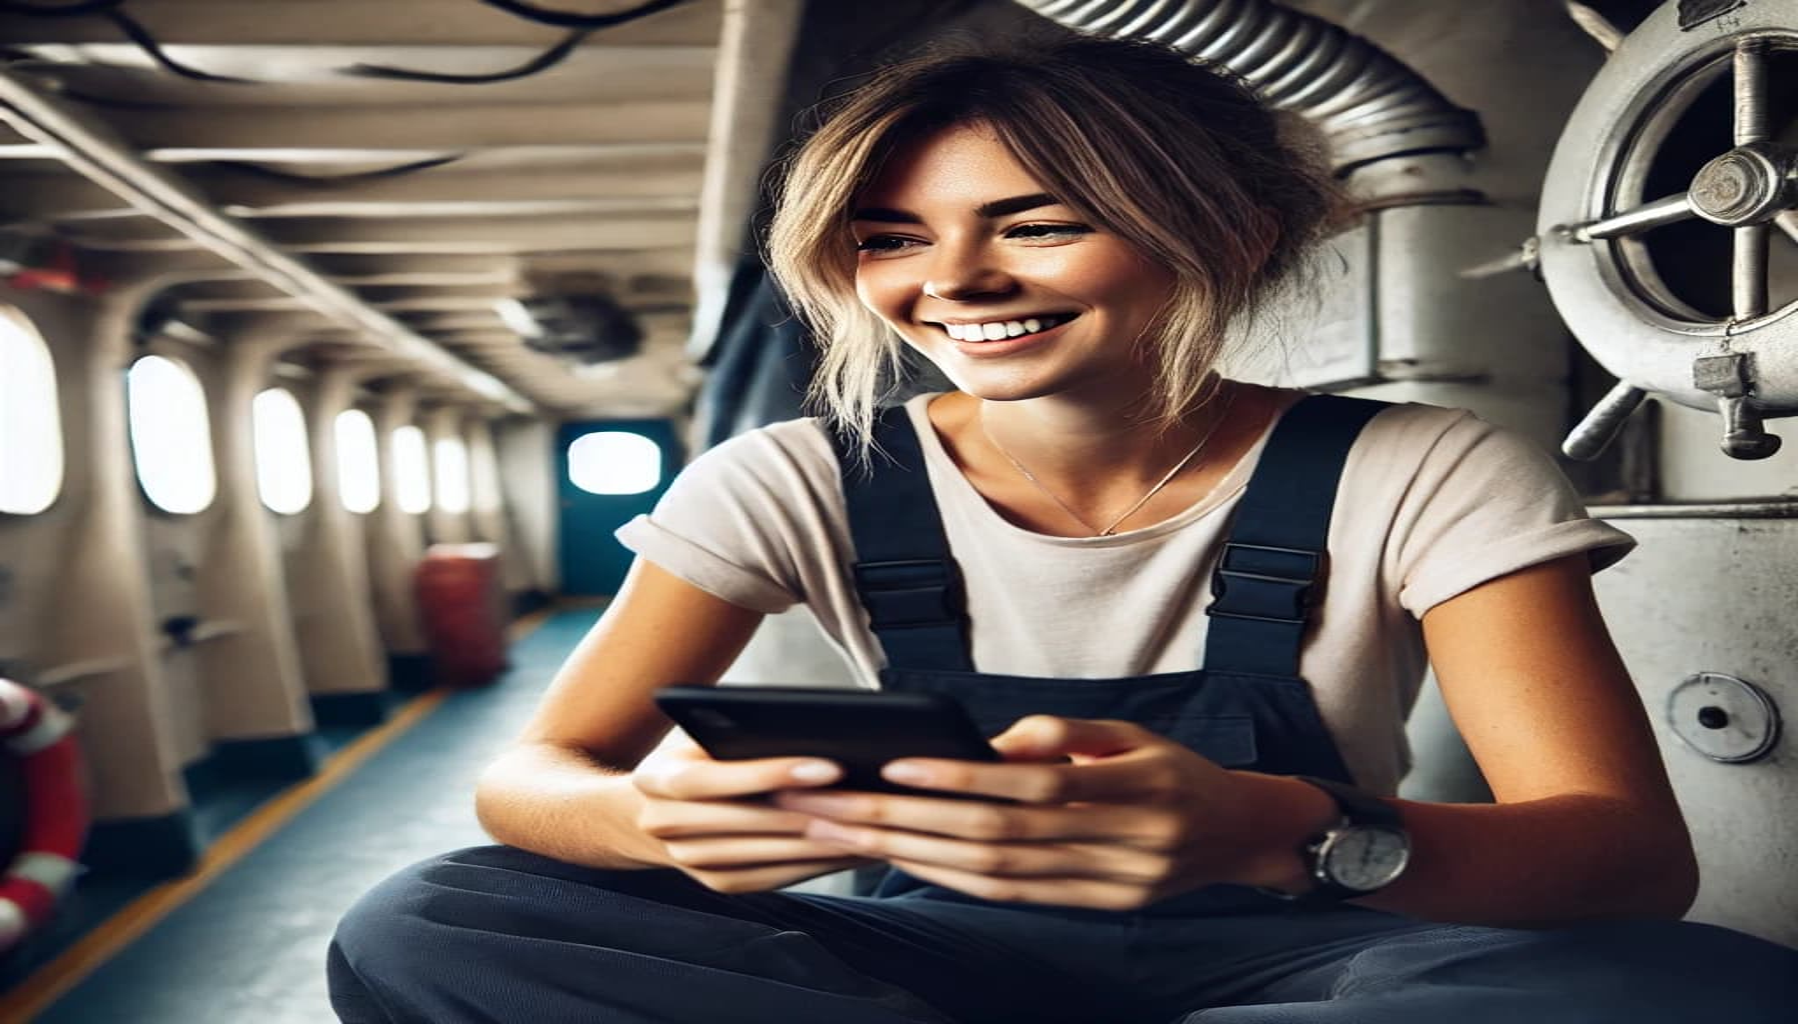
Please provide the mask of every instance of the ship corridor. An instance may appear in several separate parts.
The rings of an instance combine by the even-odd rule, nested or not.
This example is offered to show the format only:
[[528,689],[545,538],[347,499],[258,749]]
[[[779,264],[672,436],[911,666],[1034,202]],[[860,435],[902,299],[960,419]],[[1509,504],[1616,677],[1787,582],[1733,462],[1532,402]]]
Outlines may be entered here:
[[403,865],[443,851],[486,841],[473,814],[472,786],[483,765],[521,728],[557,667],[601,612],[596,606],[530,615],[514,624],[510,670],[489,688],[420,694],[375,730],[326,729],[320,737],[333,748],[316,777],[284,788],[249,791],[195,781],[195,810],[208,842],[206,857],[193,876],[158,885],[112,881],[76,887],[51,931],[36,937],[0,978],[0,1024],[94,1024],[105,1020],[135,1024],[198,1024],[205,1021],[254,1021],[258,1024],[316,1024],[333,1019],[325,991],[324,954],[336,922],[360,894]]

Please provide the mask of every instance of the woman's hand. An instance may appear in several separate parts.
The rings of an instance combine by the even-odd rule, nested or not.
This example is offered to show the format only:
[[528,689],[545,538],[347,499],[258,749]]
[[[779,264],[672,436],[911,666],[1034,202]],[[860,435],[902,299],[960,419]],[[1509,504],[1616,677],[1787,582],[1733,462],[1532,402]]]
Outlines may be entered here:
[[810,817],[804,834],[837,850],[882,859],[921,879],[986,899],[1122,910],[1135,909],[1204,885],[1243,878],[1258,855],[1246,794],[1236,776],[1181,745],[1128,722],[1070,719],[1039,715],[1024,718],[992,742],[1009,763],[995,764],[919,759],[891,762],[882,772],[889,780],[909,786],[1016,801],[1008,802],[865,793],[780,793],[778,807]]
[[666,863],[718,892],[735,893],[769,890],[868,862],[866,858],[847,853],[840,845],[805,835],[811,816],[778,807],[761,798],[778,791],[829,785],[842,776],[838,765],[814,758],[777,758],[726,762],[712,759],[691,740],[673,739],[641,762],[631,776],[643,799],[636,823],[643,833],[662,845]]

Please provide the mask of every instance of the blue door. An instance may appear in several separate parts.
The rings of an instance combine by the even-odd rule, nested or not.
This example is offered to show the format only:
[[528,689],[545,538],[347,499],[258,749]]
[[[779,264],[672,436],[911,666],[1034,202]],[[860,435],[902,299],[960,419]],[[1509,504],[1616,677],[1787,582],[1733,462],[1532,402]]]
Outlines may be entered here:
[[565,423],[558,430],[556,453],[561,511],[559,553],[563,593],[574,595],[615,595],[634,556],[613,537],[613,531],[636,516],[650,511],[681,464],[680,449],[671,420],[601,420]]

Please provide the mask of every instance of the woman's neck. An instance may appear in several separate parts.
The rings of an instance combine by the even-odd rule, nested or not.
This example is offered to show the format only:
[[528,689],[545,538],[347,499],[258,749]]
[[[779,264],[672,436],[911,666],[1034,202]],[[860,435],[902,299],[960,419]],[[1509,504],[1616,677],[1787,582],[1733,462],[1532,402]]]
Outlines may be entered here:
[[932,401],[928,414],[947,451],[969,481],[1002,516],[1027,529],[1063,536],[1093,535],[1115,531],[1137,529],[1174,515],[1205,497],[1253,444],[1270,418],[1292,393],[1225,381],[1169,430],[1142,419],[1141,406],[1108,408],[1056,399],[992,402],[954,392]]

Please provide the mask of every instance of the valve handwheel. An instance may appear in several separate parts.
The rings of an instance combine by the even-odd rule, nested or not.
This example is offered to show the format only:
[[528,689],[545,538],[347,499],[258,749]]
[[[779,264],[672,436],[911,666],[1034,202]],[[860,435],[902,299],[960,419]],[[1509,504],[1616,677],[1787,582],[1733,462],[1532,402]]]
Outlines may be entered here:
[[[1724,452],[1738,459],[1760,459],[1776,453],[1781,440],[1763,430],[1763,419],[1798,414],[1798,293],[1776,306],[1770,284],[1776,279],[1773,246],[1798,242],[1798,149],[1779,139],[1779,129],[1797,112],[1772,110],[1771,66],[1787,49],[1798,49],[1798,0],[1755,0],[1694,17],[1692,4],[1669,0],[1618,45],[1575,109],[1559,142],[1545,180],[1539,222],[1540,272],[1558,309],[1577,338],[1621,382],[1570,436],[1564,448],[1573,457],[1590,458],[1610,440],[1630,412],[1652,391],[1693,408],[1717,410],[1725,420]],[[1690,298],[1665,270],[1690,252],[1656,251],[1649,236],[1658,229],[1698,219],[1732,233],[1728,310]],[[1703,162],[1678,194],[1645,195],[1666,177],[1663,154],[1681,132],[1691,132],[1703,96],[1728,82],[1733,146]]]

